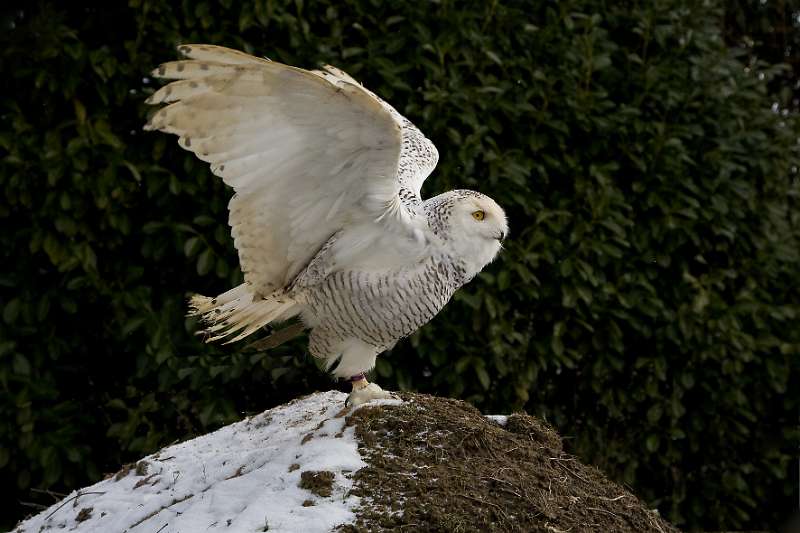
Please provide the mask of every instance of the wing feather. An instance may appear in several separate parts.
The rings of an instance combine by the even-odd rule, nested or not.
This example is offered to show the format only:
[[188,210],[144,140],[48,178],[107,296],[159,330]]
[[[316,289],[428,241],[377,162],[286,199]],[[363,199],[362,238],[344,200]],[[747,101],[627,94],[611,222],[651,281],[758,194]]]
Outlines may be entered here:
[[326,65],[321,69],[312,72],[338,86],[349,84],[357,86],[381,104],[391,115],[400,128],[402,136],[402,146],[400,156],[400,163],[397,174],[397,179],[401,186],[414,195],[416,199],[421,201],[421,186],[433,170],[438,162],[439,154],[433,143],[428,139],[408,120],[393,107],[378,96],[364,87],[344,71],[330,65]]
[[154,76],[174,80],[149,97],[148,103],[167,104],[154,114],[145,127],[178,135],[179,145],[212,164],[210,169],[237,192],[229,203],[232,232],[246,282],[262,297],[286,287],[334,232],[349,224],[378,223],[381,231],[402,229],[410,224],[408,211],[398,208],[401,183],[398,177],[404,134],[395,111],[343,73],[320,75],[225,48],[206,45],[186,45],[178,48],[189,59],[162,64],[153,72]]

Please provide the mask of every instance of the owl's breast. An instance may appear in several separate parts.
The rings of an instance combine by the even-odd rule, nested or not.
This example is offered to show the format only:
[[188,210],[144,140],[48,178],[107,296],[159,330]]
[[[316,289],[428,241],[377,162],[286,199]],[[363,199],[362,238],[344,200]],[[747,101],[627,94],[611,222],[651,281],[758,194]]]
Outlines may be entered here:
[[381,272],[352,270],[332,272],[322,283],[310,288],[307,297],[309,317],[307,321],[343,337],[355,337],[381,348],[389,347],[402,338],[411,334],[428,322],[441,310],[464,281],[456,267],[445,257],[431,257],[413,266]]

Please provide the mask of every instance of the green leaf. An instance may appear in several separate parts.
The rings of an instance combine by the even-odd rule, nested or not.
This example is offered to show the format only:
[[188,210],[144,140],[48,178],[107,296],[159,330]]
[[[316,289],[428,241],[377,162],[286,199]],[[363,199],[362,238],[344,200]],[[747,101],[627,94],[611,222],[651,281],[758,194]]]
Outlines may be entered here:
[[83,104],[77,99],[73,99],[73,104],[75,115],[79,124],[84,124],[86,121],[86,110]]
[[456,361],[454,369],[457,374],[461,374],[469,367],[472,362],[472,358],[469,356],[463,356]]
[[10,353],[14,350],[16,346],[16,342],[12,341],[0,341],[0,357],[2,357],[9,353]]
[[478,378],[480,383],[484,390],[488,390],[491,382],[491,378],[486,370],[483,366],[477,366],[473,368],[475,368],[475,372]]
[[13,359],[13,370],[16,375],[29,375],[31,372],[31,366],[29,360],[24,356],[22,354],[16,353]]
[[648,436],[646,440],[646,449],[652,453],[656,451],[659,447],[660,440],[658,435],[652,435]]
[[213,252],[210,248],[206,248],[200,255],[197,262],[197,273],[201,276],[205,275],[210,272],[214,264],[214,257]]
[[198,253],[201,248],[203,244],[201,238],[197,236],[193,236],[186,240],[184,244],[184,253],[187,258],[192,258]]
[[121,336],[126,337],[132,333],[140,327],[146,321],[146,317],[139,317],[126,321],[121,330]]
[[10,325],[15,322],[19,314],[21,307],[21,303],[19,298],[14,298],[7,303],[4,307],[3,312],[3,319],[5,323]]
[[187,367],[189,368],[183,368],[179,369],[177,373],[178,379],[182,380],[196,372],[196,368]]
[[206,215],[198,215],[193,219],[193,223],[205,227],[210,226],[216,223],[216,219],[210,216]]
[[650,407],[647,412],[647,419],[651,424],[655,424],[661,417],[663,412],[661,405],[657,404]]
[[136,182],[141,182],[142,178],[140,173],[138,169],[131,163],[127,161],[122,161],[123,165],[130,171]]

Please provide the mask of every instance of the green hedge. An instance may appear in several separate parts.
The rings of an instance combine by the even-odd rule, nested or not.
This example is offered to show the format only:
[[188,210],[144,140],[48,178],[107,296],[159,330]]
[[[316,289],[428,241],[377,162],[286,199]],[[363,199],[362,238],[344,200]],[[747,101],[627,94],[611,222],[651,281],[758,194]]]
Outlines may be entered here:
[[[429,196],[453,187],[474,187],[496,198],[509,212],[513,234],[502,257],[459,294],[438,318],[380,360],[377,372],[383,385],[461,397],[492,413],[524,408],[555,423],[574,452],[627,484],[680,527],[714,529],[765,528],[783,518],[798,497],[791,460],[796,453],[800,346],[800,187],[797,114],[773,112],[769,81],[788,74],[724,43],[722,7],[694,1],[622,2],[579,0],[524,2],[270,2],[132,0],[103,10],[32,2],[4,12],[0,68],[4,74],[0,142],[0,255],[0,482],[25,502],[50,503],[38,489],[66,491],[98,479],[125,461],[331,383],[296,342],[267,355],[201,344],[192,334],[196,325],[183,317],[188,292],[219,293],[241,280],[226,221],[228,190],[167,135],[143,133],[151,67],[175,57],[174,45],[195,42],[223,44],[309,68],[326,61],[344,68],[418,124],[440,149],[441,163],[423,190]],[[27,509],[3,504],[3,520],[9,526]]]

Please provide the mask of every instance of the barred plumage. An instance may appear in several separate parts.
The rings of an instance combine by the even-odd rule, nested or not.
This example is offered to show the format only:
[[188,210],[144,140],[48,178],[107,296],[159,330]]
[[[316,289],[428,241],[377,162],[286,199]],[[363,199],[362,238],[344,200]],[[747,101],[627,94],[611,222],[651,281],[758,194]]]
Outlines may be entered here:
[[340,361],[329,354],[342,354],[341,345],[351,338],[359,339],[371,348],[375,356],[392,347],[400,339],[411,334],[434,317],[444,306],[456,290],[466,281],[462,270],[455,268],[452,258],[445,256],[434,256],[417,265],[387,272],[342,271],[333,273],[306,293],[306,310],[303,318],[314,325],[310,338],[310,350],[313,355],[327,359],[329,367],[335,367],[338,374],[348,376],[364,371],[364,367],[354,367],[345,360]]
[[[189,59],[160,65],[152,75],[174,80],[151,96],[147,102],[169,104],[154,114],[145,127],[179,135],[179,145],[211,164],[211,170],[236,190],[229,206],[232,232],[246,282],[214,298],[195,296],[190,303],[191,314],[199,314],[207,326],[208,340],[235,341],[252,334],[265,325],[298,317],[310,331],[310,352],[325,360],[334,376],[358,376],[374,366],[376,356],[432,319],[458,289],[495,257],[508,230],[504,212],[492,199],[474,191],[454,190],[422,202],[419,189],[438,161],[437,149],[412,123],[345,73],[329,65],[318,71],[307,71],[212,45],[183,45],[178,50]],[[362,389],[358,401],[383,395],[374,384]]]

